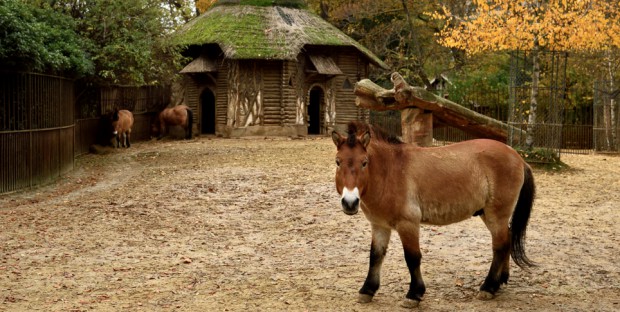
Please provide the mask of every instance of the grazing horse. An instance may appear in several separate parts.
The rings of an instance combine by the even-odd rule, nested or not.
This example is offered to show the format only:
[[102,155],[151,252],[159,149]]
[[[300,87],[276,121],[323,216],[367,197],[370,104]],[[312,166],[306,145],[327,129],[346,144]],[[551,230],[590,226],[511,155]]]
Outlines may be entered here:
[[167,108],[160,112],[152,126],[152,134],[159,140],[168,133],[168,128],[174,126],[181,126],[185,131],[185,139],[192,139],[192,132],[193,112],[187,105],[179,105],[171,108]]
[[535,194],[535,187],[531,168],[514,149],[498,141],[483,139],[472,140],[441,147],[426,148],[404,143],[395,137],[391,137],[379,129],[363,123],[350,122],[346,136],[332,131],[332,138],[337,148],[335,184],[341,199],[342,210],[349,215],[356,214],[360,207],[371,225],[372,240],[370,250],[370,263],[367,277],[359,292],[358,303],[370,302],[379,288],[381,266],[386,253],[392,230],[397,232],[403,244],[404,256],[411,277],[410,288],[402,305],[409,308],[418,306],[425,292],[425,287],[420,270],[421,256],[419,240],[420,224],[445,225],[465,220],[479,215],[491,234],[492,240],[493,259],[487,276],[478,293],[478,298],[484,300],[493,298],[502,283],[507,283],[509,276],[510,255],[519,267],[534,266],[525,254],[524,245],[525,234]]
[[113,130],[113,134],[116,139],[116,146],[117,148],[122,146],[127,148],[131,146],[130,139],[131,129],[134,123],[134,119],[133,115],[130,111],[126,110],[121,110],[115,109],[111,116],[112,126]]

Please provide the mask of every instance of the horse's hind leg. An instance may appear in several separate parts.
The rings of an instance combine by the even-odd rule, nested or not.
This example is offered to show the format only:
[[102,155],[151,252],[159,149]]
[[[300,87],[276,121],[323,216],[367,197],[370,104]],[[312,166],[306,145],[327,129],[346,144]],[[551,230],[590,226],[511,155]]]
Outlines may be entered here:
[[484,282],[481,286],[478,296],[478,299],[485,300],[492,299],[494,295],[499,289],[501,284],[506,284],[509,278],[510,254],[510,237],[509,233],[508,220],[502,220],[499,223],[495,217],[493,223],[485,215],[481,216],[487,227],[491,232],[492,238],[493,260],[488,274]]
[[419,302],[421,301],[426,289],[420,270],[421,258],[421,253],[419,245],[419,225],[412,222],[403,222],[397,226],[397,230],[403,245],[405,259],[410,273],[411,278],[410,287],[405,300],[402,305],[407,308],[414,308],[419,306]]
[[380,273],[382,264],[389,244],[391,229],[382,227],[376,225],[372,225],[372,239],[370,251],[369,270],[365,281],[359,292],[358,302],[363,303],[371,302],[380,285]]

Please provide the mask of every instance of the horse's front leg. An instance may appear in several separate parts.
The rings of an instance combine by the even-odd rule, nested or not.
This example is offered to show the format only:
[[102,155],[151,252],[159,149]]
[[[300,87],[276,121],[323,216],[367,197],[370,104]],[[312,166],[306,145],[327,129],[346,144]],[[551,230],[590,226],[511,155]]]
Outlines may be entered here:
[[162,139],[167,133],[166,133],[167,131],[165,122],[162,120],[160,120],[160,128],[159,126],[160,131],[158,136],[157,139],[158,140]]
[[421,253],[419,243],[419,233],[420,229],[419,222],[406,221],[398,224],[396,228],[403,245],[404,255],[409,271],[411,278],[410,287],[403,304],[402,302],[403,307],[410,308],[418,307],[426,289],[420,270],[421,258]]
[[128,132],[130,131],[126,132],[125,137],[126,135],[126,146],[128,149],[131,145],[130,140],[130,132]]
[[370,251],[368,276],[359,292],[358,302],[363,303],[371,302],[380,285],[380,274],[381,268],[389,243],[391,233],[391,229],[372,224],[372,239]]

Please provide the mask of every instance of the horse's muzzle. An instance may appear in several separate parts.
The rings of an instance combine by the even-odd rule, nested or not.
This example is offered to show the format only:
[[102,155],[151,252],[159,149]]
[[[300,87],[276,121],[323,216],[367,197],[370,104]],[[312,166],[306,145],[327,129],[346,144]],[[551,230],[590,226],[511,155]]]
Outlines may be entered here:
[[348,215],[353,215],[357,213],[359,209],[360,200],[359,197],[359,191],[357,187],[352,190],[348,190],[345,186],[342,193],[341,203],[344,213]]
[[359,199],[355,199],[352,203],[350,203],[343,198],[341,201],[342,207],[345,214],[350,215],[356,215],[359,209]]

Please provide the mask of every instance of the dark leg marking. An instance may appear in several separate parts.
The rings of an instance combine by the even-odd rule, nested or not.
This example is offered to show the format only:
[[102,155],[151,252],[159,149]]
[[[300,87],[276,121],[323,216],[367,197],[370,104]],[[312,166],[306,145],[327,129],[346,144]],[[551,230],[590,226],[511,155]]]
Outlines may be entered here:
[[504,244],[501,248],[493,250],[493,260],[488,274],[484,282],[480,288],[480,291],[485,291],[491,294],[495,294],[500,287],[500,283],[505,283],[508,281],[509,273],[505,269],[505,261],[508,256],[509,258],[510,248],[510,244]]
[[383,260],[387,251],[387,246],[382,248],[383,247],[376,246],[376,242],[373,240],[370,251],[369,271],[365,281],[362,287],[358,293],[363,294],[374,296],[380,285],[380,271]]
[[411,300],[421,301],[426,289],[422,278],[420,269],[421,259],[421,252],[412,252],[405,249],[405,258],[411,277],[410,288],[406,296],[407,299],[413,299]]

